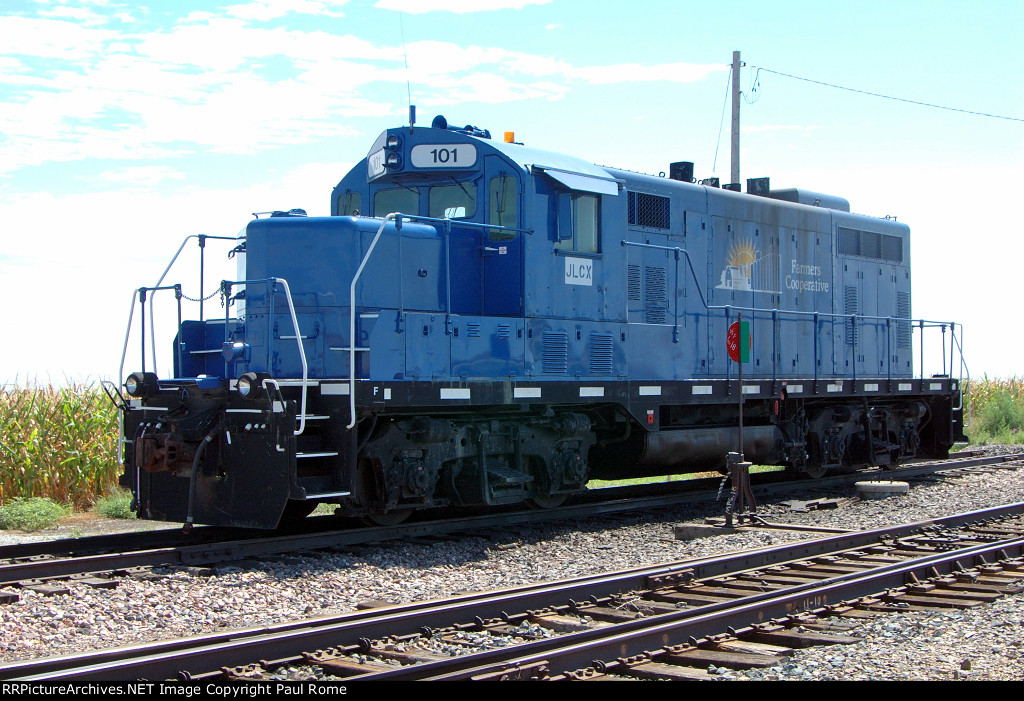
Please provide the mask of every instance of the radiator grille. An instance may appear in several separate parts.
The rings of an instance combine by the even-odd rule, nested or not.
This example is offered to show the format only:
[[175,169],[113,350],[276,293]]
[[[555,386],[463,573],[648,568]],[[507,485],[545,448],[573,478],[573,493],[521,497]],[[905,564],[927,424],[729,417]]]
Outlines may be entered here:
[[568,370],[568,341],[567,334],[563,332],[544,332],[542,339],[542,368],[544,373],[559,374],[565,374]]
[[667,318],[667,296],[666,273],[665,268],[654,266],[647,266],[645,270],[644,290],[645,296],[644,319],[645,323],[665,323]]
[[902,263],[904,259],[903,248],[903,239],[897,236],[882,234],[844,227],[839,227],[838,232],[838,249],[840,254],[856,256],[895,263]]
[[911,305],[910,294],[907,292],[897,292],[897,309],[896,316],[901,319],[907,319],[907,321],[901,321],[897,322],[897,347],[901,349],[910,349],[912,341],[912,331],[910,319],[911,315]]
[[[859,298],[857,286],[844,286],[844,313],[848,315],[853,314],[857,314],[859,310]],[[846,345],[853,347],[857,345],[858,328],[854,321],[848,319],[845,323],[845,335]]]
[[601,333],[591,333],[590,342],[590,372],[592,375],[607,374],[612,374],[613,370],[613,340],[611,334]]
[[627,292],[628,300],[634,302],[640,302],[642,294],[641,269],[639,265],[629,265],[627,269]]
[[628,214],[628,224],[651,228],[670,229],[670,201],[668,197],[630,191],[627,198]]

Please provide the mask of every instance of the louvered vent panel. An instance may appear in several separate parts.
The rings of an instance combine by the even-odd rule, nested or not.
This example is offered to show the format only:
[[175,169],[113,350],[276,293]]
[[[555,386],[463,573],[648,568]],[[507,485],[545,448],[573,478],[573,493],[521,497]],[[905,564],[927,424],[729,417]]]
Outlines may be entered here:
[[645,323],[665,323],[667,318],[667,297],[666,274],[665,268],[653,266],[647,266],[645,270],[644,290],[645,296],[645,302],[644,319]]
[[910,294],[907,292],[897,292],[897,318],[908,320],[897,322],[897,347],[901,349],[910,349],[912,341],[912,331],[910,319],[911,315],[911,307]]
[[642,293],[641,270],[639,265],[629,265],[627,269],[627,293],[629,301],[640,302],[642,298]]
[[613,370],[613,340],[611,334],[599,333],[591,333],[590,342],[590,372],[592,375],[607,374],[612,374]]
[[[859,310],[859,298],[857,286],[844,286],[845,315],[857,314]],[[852,320],[847,320],[845,323],[846,334],[846,344],[851,347],[856,346],[857,341],[858,329]]]
[[566,374],[568,369],[568,341],[567,334],[563,332],[544,332],[542,340],[542,368],[544,373],[555,374]]
[[476,338],[480,337],[480,327],[479,323],[467,323],[467,336],[471,338]]

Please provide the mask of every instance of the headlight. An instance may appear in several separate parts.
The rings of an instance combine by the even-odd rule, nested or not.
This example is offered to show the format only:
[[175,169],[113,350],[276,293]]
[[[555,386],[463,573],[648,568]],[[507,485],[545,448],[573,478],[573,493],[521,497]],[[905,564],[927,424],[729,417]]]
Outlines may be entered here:
[[385,159],[385,163],[387,167],[392,169],[396,169],[400,168],[402,164],[402,160],[401,156],[397,153],[389,153]]
[[386,143],[386,148],[390,150],[398,149],[401,145],[401,141],[400,137],[396,134],[392,134],[387,137]]
[[247,372],[240,376],[237,382],[237,391],[242,398],[251,398],[253,390],[257,389],[262,386],[262,379],[257,373]]
[[250,350],[250,345],[243,342],[236,341],[232,342],[225,342],[222,347],[222,356],[229,362],[241,359],[248,359]]
[[151,391],[158,389],[156,376],[152,373],[135,372],[131,374],[124,383],[124,388],[130,396],[137,397],[141,397]]
[[246,372],[241,375],[235,384],[240,397],[247,400],[256,399],[258,391],[264,386],[264,380],[270,378],[269,374],[256,372]]

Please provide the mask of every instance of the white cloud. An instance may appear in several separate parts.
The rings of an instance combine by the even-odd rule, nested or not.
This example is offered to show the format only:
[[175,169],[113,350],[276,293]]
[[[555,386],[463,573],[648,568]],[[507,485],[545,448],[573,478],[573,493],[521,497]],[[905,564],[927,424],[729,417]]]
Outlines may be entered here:
[[568,75],[596,85],[629,82],[651,82],[658,81],[684,83],[694,82],[702,79],[713,73],[727,71],[728,67],[712,64],[670,63],[647,66],[640,64],[625,64],[572,68],[567,71]]
[[475,12],[511,9],[521,9],[527,6],[548,4],[553,0],[476,0],[470,3],[463,0],[379,0],[375,6],[382,9],[394,10],[414,14],[420,14],[438,11],[445,11],[459,14]]
[[[547,82],[515,83],[500,75],[482,72],[446,81],[444,95],[453,103],[468,101],[475,101],[492,104],[533,98],[556,99],[563,96],[569,89],[565,86]],[[435,80],[434,87],[441,87],[440,82]]]
[[40,11],[40,15],[45,17],[64,18],[72,19],[78,23],[90,26],[99,25],[107,23],[107,18],[98,14],[91,9],[80,7],[71,7],[62,5],[48,11]]
[[0,48],[7,54],[78,61],[96,56],[103,51],[104,43],[115,39],[119,36],[116,31],[84,27],[75,22],[55,19],[43,19],[14,16],[0,16]]
[[330,8],[346,4],[347,0],[328,2],[317,0],[255,0],[257,1],[226,7],[225,11],[235,17],[260,21],[265,21],[283,16],[289,13],[307,14],[339,18],[344,17],[344,13],[334,11]]
[[97,177],[101,181],[122,185],[128,185],[122,191],[129,189],[150,189],[165,180],[183,180],[187,177],[185,173],[168,166],[142,166],[117,169],[103,172]]
[[0,41],[8,40],[8,56],[0,57],[0,85],[17,91],[0,102],[0,175],[31,165],[87,158],[144,160],[209,150],[226,153],[246,153],[351,133],[342,123],[345,118],[393,115],[402,89],[387,100],[387,86],[404,87],[407,80],[430,102],[476,101],[489,104],[528,99],[556,100],[566,95],[575,81],[601,85],[614,82],[697,80],[723,67],[687,64],[578,66],[548,57],[488,46],[429,41],[408,44],[409,70],[404,67],[402,47],[376,44],[357,36],[251,25],[251,19],[287,12],[332,12],[334,5],[316,0],[297,0],[275,3],[261,1],[229,7],[235,16],[193,15],[166,31],[136,34],[79,26],[75,22],[52,19],[0,18]]
[[[0,217],[5,229],[19,235],[7,237],[0,260],[0,294],[10,300],[32,289],[33,305],[15,305],[6,321],[26,334],[41,333],[39,308],[47,310],[60,317],[60,332],[51,343],[0,343],[0,382],[30,378],[42,368],[51,368],[55,383],[68,378],[99,377],[116,378],[133,289],[154,284],[187,234],[201,234],[233,237],[250,221],[252,212],[275,208],[304,207],[312,216],[328,214],[330,189],[351,168],[348,163],[310,165],[245,188],[216,190],[185,187],[171,193],[160,191],[138,192],[127,196],[118,188],[104,193],[59,195],[43,191],[0,198]],[[205,293],[210,293],[221,279],[236,279],[235,261],[225,258],[231,243],[213,240],[207,244]],[[186,296],[198,297],[196,245],[192,242],[187,247],[165,281],[171,284],[181,282]],[[164,307],[158,299],[158,339],[162,370],[166,369],[175,316],[173,296],[164,292]],[[134,336],[129,349],[129,372],[138,360],[138,340]],[[207,314],[221,312],[215,299],[208,303]],[[58,284],[40,285],[41,276]],[[194,304],[184,311],[194,315]]]

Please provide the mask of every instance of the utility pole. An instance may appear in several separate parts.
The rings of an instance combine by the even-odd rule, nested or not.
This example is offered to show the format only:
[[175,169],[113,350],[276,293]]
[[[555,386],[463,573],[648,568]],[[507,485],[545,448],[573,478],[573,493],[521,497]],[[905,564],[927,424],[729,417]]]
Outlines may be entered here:
[[731,84],[732,88],[731,148],[731,166],[730,183],[740,184],[740,168],[739,164],[740,154],[740,74],[741,63],[739,51],[734,51],[733,56]]

